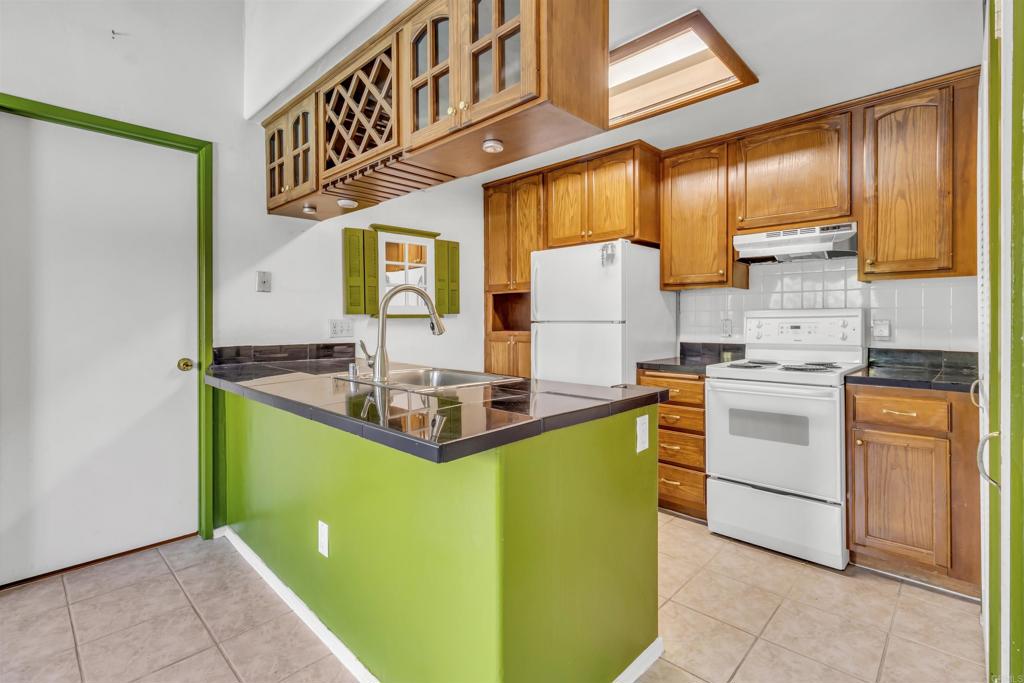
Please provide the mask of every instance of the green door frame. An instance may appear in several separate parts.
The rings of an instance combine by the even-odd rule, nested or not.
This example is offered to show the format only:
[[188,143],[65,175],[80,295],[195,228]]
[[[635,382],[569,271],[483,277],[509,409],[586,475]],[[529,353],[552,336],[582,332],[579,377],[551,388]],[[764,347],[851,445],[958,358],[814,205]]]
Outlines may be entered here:
[[213,221],[213,146],[211,142],[102,117],[0,92],[0,111],[33,119],[77,128],[195,154],[197,159],[197,288],[198,326],[197,359],[199,490],[198,531],[203,538],[211,538],[213,530],[213,513],[212,390],[202,381],[205,370],[212,362],[212,243]]

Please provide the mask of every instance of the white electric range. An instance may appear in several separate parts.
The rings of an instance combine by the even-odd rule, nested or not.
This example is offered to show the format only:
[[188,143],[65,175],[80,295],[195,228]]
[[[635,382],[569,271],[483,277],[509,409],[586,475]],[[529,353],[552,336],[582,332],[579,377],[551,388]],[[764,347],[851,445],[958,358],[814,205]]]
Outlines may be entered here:
[[709,530],[842,570],[848,562],[846,535],[844,405],[844,375],[866,366],[864,309],[820,309],[812,311],[780,310],[749,312],[745,316],[746,360],[708,366],[706,388],[707,517]]

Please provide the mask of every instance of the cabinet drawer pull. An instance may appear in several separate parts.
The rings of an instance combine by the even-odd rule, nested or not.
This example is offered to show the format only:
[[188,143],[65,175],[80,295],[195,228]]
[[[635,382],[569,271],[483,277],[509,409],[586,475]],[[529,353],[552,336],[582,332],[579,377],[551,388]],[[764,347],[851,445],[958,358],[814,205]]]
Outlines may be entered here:
[[681,482],[671,480],[661,477],[659,479],[660,482],[674,486],[681,486]]
[[667,450],[676,451],[680,451],[681,447],[676,445],[660,444],[660,447]]
[[666,421],[673,422],[673,423],[679,420],[681,416],[675,415],[664,415],[663,414],[662,419]]
[[919,413],[915,412],[910,412],[898,411],[886,408],[882,408],[882,413],[902,416],[917,417]]

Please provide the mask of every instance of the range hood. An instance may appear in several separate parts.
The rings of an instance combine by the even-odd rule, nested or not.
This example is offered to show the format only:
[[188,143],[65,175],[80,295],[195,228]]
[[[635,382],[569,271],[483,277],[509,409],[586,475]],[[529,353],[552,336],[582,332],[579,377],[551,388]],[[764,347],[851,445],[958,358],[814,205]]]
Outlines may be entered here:
[[745,235],[738,235],[733,238],[733,246],[739,254],[739,261],[747,263],[759,263],[786,262],[819,259],[830,259],[855,256],[857,242],[855,222],[821,226],[781,230]]

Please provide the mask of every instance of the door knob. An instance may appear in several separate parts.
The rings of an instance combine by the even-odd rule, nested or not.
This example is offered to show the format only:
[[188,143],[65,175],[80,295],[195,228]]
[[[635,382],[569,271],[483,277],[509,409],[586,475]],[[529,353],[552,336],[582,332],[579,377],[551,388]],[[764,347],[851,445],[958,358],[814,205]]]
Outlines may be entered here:
[[192,359],[185,357],[178,359],[176,366],[178,370],[184,372],[191,371],[194,367],[194,363]]

